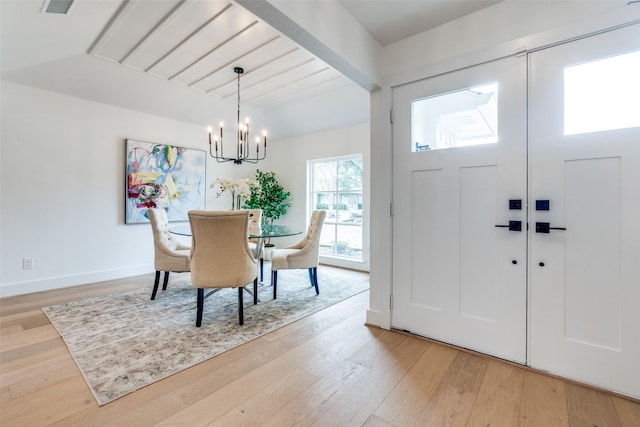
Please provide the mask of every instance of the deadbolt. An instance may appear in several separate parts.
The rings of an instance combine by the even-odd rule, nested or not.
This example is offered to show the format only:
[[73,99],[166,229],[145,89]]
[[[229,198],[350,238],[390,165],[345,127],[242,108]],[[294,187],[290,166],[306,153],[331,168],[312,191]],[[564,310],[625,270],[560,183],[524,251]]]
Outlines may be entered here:
[[521,210],[522,208],[522,200],[520,199],[510,199],[509,202],[509,210]]

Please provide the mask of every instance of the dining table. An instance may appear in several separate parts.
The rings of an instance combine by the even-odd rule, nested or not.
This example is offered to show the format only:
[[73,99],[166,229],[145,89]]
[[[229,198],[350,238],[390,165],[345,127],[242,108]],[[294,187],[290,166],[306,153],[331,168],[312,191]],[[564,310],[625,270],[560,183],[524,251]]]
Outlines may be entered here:
[[[270,238],[287,237],[302,234],[302,231],[284,225],[268,224],[263,224],[257,234],[255,230],[249,231],[248,238],[256,240],[256,247],[254,253],[254,258],[257,260],[264,247],[264,242]],[[185,223],[171,227],[169,231],[173,234],[184,236],[192,236],[190,225],[188,223]]]

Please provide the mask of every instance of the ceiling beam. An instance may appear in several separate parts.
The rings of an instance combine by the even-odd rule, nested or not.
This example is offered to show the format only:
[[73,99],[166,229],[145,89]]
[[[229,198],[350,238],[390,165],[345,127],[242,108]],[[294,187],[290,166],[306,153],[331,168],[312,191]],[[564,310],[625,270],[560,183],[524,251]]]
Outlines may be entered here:
[[382,48],[364,28],[336,1],[310,2],[297,2],[274,0],[265,1],[245,0],[235,0],[236,3],[245,8],[271,26],[369,92],[377,91],[382,86],[378,63]]

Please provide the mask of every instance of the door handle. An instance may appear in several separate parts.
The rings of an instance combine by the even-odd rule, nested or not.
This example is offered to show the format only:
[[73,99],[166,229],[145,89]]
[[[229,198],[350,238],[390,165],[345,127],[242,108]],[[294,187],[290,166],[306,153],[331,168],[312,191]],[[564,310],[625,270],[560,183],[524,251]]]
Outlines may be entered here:
[[564,227],[550,227],[550,223],[548,222],[536,222],[536,233],[546,233],[546,234],[550,233],[550,230],[566,230],[566,228]]
[[509,221],[509,225],[495,225],[495,227],[500,228],[508,228],[509,231],[515,231],[520,232],[522,228],[522,221]]

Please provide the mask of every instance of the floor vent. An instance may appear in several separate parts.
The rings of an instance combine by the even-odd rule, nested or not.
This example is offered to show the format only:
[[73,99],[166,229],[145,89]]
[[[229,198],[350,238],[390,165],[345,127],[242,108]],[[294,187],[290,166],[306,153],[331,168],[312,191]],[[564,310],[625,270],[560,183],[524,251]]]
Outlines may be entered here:
[[71,7],[74,1],[75,0],[44,0],[43,7],[42,9],[43,13],[62,14],[68,14]]

